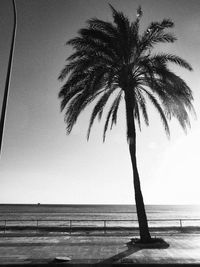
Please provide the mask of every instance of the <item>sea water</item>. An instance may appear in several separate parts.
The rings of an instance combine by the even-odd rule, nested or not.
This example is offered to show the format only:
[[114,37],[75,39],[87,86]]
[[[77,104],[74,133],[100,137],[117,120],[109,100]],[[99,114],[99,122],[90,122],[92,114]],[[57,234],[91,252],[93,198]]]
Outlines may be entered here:
[[[106,226],[124,226],[128,227],[133,226],[138,226],[136,209],[135,205],[50,205],[44,204],[20,205],[2,204],[0,207],[0,218],[2,225],[6,219],[7,221],[7,225],[33,225],[37,219],[40,225],[47,226],[64,226],[70,224],[66,220],[71,220],[74,226],[103,226],[104,221],[106,220]],[[150,227],[162,227],[181,226],[200,226],[200,205],[146,205],[146,212]]]

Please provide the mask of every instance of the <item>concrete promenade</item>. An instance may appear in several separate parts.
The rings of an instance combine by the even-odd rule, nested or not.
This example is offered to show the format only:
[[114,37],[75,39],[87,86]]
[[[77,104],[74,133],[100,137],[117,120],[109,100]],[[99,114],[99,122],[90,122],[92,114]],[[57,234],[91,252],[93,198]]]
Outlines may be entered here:
[[[92,236],[88,235],[82,236],[57,235],[51,236],[0,236],[0,265],[2,266],[15,264],[19,266],[33,264],[38,264],[38,266],[55,263],[56,267],[57,265],[56,257],[69,257],[72,259],[68,263],[75,264],[111,264],[122,263],[126,264],[130,263],[143,264],[196,264],[200,265],[200,233],[177,233],[168,235],[164,234],[157,235],[163,238],[170,246],[164,249],[156,249],[132,247],[128,247],[127,244],[133,236],[108,236],[104,235],[98,236]],[[58,266],[66,264],[64,263],[59,263]]]

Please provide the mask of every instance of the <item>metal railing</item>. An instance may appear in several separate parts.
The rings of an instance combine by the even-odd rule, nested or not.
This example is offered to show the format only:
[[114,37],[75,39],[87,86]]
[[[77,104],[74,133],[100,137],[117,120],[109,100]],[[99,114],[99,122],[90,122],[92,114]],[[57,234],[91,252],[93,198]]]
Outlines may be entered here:
[[[139,221],[134,219],[130,220],[120,219],[99,219],[95,220],[87,219],[84,220],[80,219],[57,219],[59,220],[51,219],[0,219],[0,228],[5,234],[7,229],[22,229],[29,228],[38,230],[43,229],[54,229],[54,231],[60,229],[68,230],[71,235],[73,230],[89,230],[93,229],[98,230],[103,230],[104,234],[108,229],[138,229],[138,226],[130,226],[115,224],[111,226],[109,223],[130,222],[128,223],[135,222]],[[175,227],[181,229],[187,227],[183,223],[187,221],[199,221],[199,225],[198,226],[200,230],[200,220],[200,219],[195,218],[193,219],[149,219],[148,221],[149,223],[154,222],[178,222],[178,227],[177,224],[171,226],[167,225],[167,226],[159,225],[153,226],[155,227],[150,226],[150,228],[156,228]],[[51,222],[68,223],[64,225],[56,224],[52,225]],[[83,222],[95,223],[96,225],[84,225]],[[47,222],[48,224],[42,226],[42,222]],[[31,222],[34,224],[24,224],[27,222]],[[100,223],[100,226],[97,224]],[[195,225],[190,225],[193,226]]]

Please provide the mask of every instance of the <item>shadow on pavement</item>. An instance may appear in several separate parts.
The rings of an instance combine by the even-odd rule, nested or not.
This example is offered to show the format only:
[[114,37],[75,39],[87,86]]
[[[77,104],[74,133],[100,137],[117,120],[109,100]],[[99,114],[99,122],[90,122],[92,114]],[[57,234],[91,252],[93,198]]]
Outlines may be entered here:
[[101,264],[111,264],[117,262],[130,255],[142,249],[165,249],[169,247],[169,244],[162,239],[160,238],[158,238],[154,239],[156,240],[152,239],[153,242],[148,244],[145,244],[137,243],[137,239],[133,239],[129,242],[126,244],[128,248],[128,249],[107,259],[100,262],[98,263]]
[[98,263],[99,264],[110,264],[118,261],[132,254],[137,252],[138,251],[142,249],[136,246],[128,246],[128,249],[113,256]]

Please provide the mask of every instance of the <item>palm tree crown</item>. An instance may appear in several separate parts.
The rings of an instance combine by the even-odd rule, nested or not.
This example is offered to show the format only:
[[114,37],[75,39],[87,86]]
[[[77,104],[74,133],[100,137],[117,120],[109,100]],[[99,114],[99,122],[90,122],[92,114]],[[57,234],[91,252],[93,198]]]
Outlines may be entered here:
[[[123,98],[123,95],[127,95],[132,107],[134,118],[137,121],[140,129],[141,116],[148,126],[149,122],[146,106],[147,98],[154,105],[160,116],[167,134],[169,135],[168,119],[174,116],[185,130],[189,125],[188,111],[193,110],[192,101],[193,99],[191,90],[184,81],[169,69],[168,63],[171,62],[176,64],[191,71],[192,67],[183,59],[175,55],[164,53],[153,53],[154,46],[159,43],[172,43],[177,39],[174,35],[166,30],[172,28],[175,24],[169,19],[164,19],[160,22],[152,22],[142,34],[139,33],[139,25],[142,14],[142,9],[138,7],[136,20],[132,22],[122,13],[117,11],[111,6],[113,18],[113,23],[94,18],[87,21],[87,27],[79,29],[78,36],[68,41],[66,45],[71,45],[74,49],[74,53],[67,58],[68,62],[59,75],[61,81],[67,78],[67,82],[64,84],[59,93],[61,100],[61,111],[66,107],[65,116],[65,121],[67,125],[67,133],[70,133],[79,115],[85,107],[97,98],[97,101],[91,115],[87,137],[89,138],[91,128],[96,117],[101,119],[103,110],[110,96],[115,93],[115,98],[108,112],[105,123],[103,138],[105,141],[105,135],[110,121],[112,127],[117,121],[117,113],[120,102]],[[128,129],[127,131],[127,139],[131,138]]]

